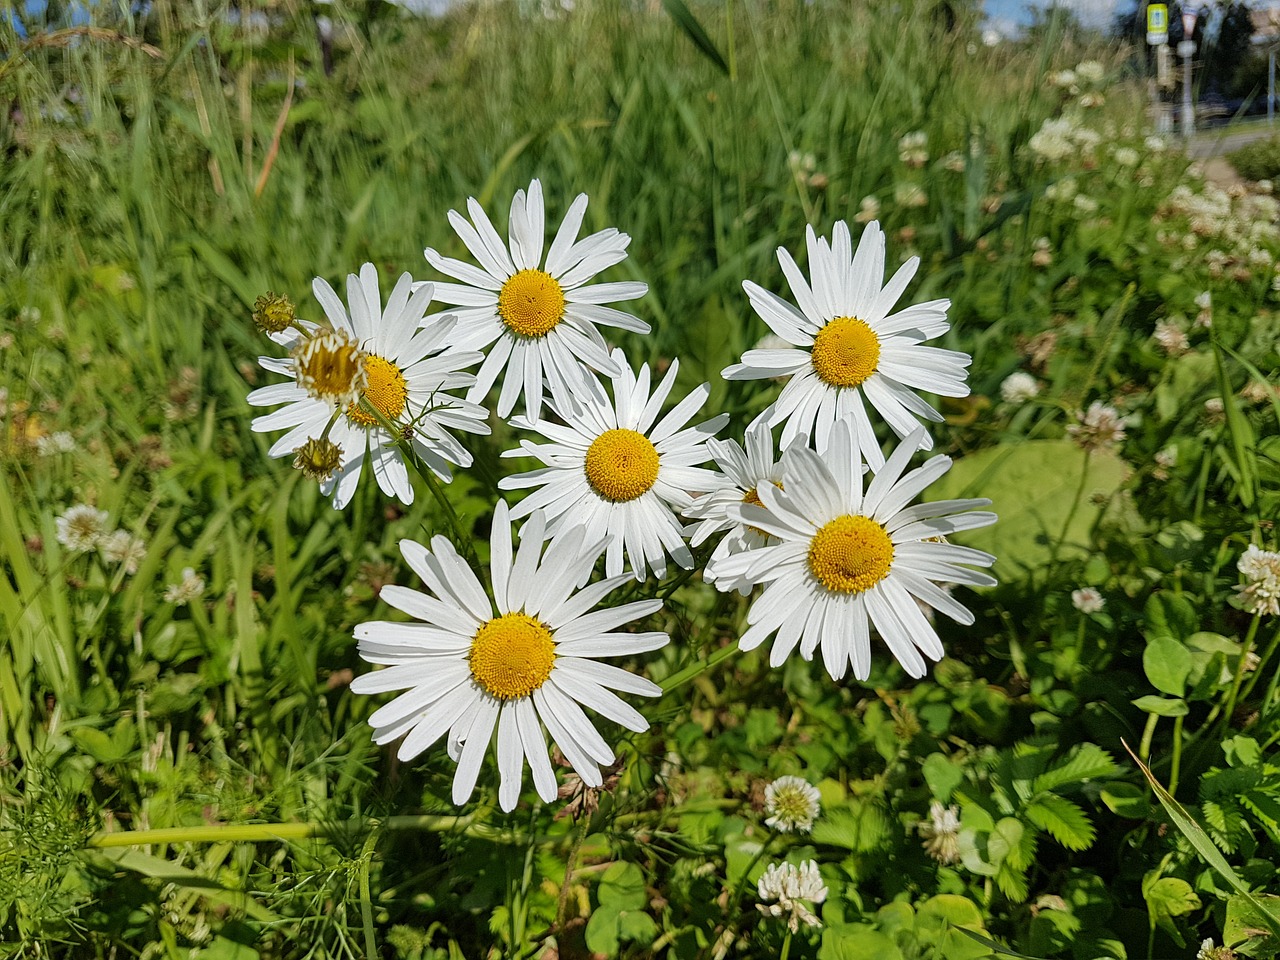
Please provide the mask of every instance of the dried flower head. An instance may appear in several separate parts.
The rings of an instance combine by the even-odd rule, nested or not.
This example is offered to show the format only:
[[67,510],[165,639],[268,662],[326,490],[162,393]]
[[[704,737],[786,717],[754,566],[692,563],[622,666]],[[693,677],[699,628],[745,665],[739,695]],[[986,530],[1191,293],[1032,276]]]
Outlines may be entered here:
[[204,579],[195,572],[192,567],[183,568],[181,582],[167,586],[163,597],[165,602],[179,606],[184,605],[203,596],[206,584]]
[[1176,356],[1186,352],[1189,348],[1189,341],[1187,335],[1176,322],[1169,320],[1162,320],[1157,323],[1153,334],[1154,338],[1167,355]]
[[57,541],[72,553],[88,552],[95,548],[105,534],[108,517],[108,513],[81,503],[70,508],[55,520]]
[[765,802],[766,824],[781,832],[809,832],[820,811],[820,795],[816,788],[802,778],[795,776],[783,776],[769,784],[765,792]]
[[1238,600],[1245,611],[1257,616],[1268,615],[1275,616],[1280,614],[1280,552],[1262,550],[1251,543],[1238,561],[1237,568],[1246,581],[1236,587]]
[[1078,423],[1068,426],[1067,433],[1081,448],[1087,451],[1113,446],[1125,440],[1125,422],[1114,407],[1095,401],[1086,411],[1076,413]]
[[827,898],[828,890],[820,875],[816,861],[805,861],[798,867],[789,863],[771,864],[758,881],[758,892],[761,903],[756,906],[763,915],[785,919],[789,928],[793,933],[797,932],[801,922],[811,926],[821,926],[821,921],[803,901],[815,904],[821,903]]
[[295,308],[291,300],[286,296],[269,291],[255,300],[252,319],[256,327],[262,332],[269,335],[283,332],[293,324],[296,318]]
[[347,407],[358,402],[367,385],[366,355],[352,336],[341,329],[324,329],[303,340],[294,348],[291,355],[296,369],[296,381],[310,396],[336,407]]
[[135,574],[146,552],[146,544],[144,540],[131,534],[125,530],[117,530],[103,537],[99,543],[99,549],[104,561],[121,566],[128,575]]
[[304,444],[296,449],[293,466],[309,479],[321,482],[328,480],[341,465],[343,452],[341,447],[325,437],[319,438],[308,438]]
[[960,859],[959,840],[960,824],[958,807],[954,805],[946,806],[935,800],[930,807],[930,819],[921,821],[917,828],[923,839],[923,845],[927,853],[940,864],[947,865],[957,863]]

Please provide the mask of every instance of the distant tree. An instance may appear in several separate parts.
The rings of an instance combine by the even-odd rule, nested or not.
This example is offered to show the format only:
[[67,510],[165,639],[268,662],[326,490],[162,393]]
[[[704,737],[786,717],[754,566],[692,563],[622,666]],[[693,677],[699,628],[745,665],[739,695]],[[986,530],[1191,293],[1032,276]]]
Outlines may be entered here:
[[1195,31],[1191,37],[1198,45],[1197,58],[1201,63],[1201,92],[1221,94],[1232,89],[1236,73],[1246,61],[1251,45],[1253,26],[1248,5],[1242,2],[1218,3],[1214,8],[1206,4],[1200,8]]

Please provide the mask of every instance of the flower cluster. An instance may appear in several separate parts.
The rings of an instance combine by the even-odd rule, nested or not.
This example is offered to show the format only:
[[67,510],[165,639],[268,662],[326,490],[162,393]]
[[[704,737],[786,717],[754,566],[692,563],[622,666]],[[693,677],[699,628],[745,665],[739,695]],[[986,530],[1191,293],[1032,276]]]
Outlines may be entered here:
[[[271,295],[256,304],[255,323],[288,355],[262,358],[262,367],[288,379],[250,392],[249,403],[279,408],[254,420],[255,431],[284,431],[269,453],[288,457],[342,509],[354,496],[366,462],[380,491],[407,504],[413,501],[412,469],[441,497],[440,483],[473,460],[455,433],[488,434],[490,392],[497,392],[493,414],[528,435],[502,457],[533,459],[538,467],[500,479],[500,490],[528,491],[519,502],[497,502],[490,530],[488,587],[467,544],[436,536],[427,543],[403,540],[400,553],[426,590],[385,585],[380,598],[413,620],[363,622],[354,630],[364,660],[383,667],[352,682],[357,694],[399,693],[370,717],[377,743],[399,741],[398,756],[409,760],[443,739],[456,768],[452,800],[467,802],[495,738],[501,808],[517,804],[526,765],[544,802],[559,794],[546,733],[586,788],[601,788],[616,755],[583,708],[639,733],[648,721],[617,693],[656,697],[661,687],[603,660],[652,652],[669,644],[667,632],[625,629],[663,607],[658,598],[594,609],[623,583],[665,577],[669,562],[690,572],[700,565],[695,552],[717,535],[702,576],[721,591],[764,589],[751,606],[740,650],[773,640],[769,662],[778,666],[796,649],[806,661],[819,655],[832,678],[870,676],[874,634],[914,678],[944,654],[931,612],[971,624],[974,616],[940,584],[991,585],[991,555],[947,542],[948,535],[994,522],[984,499],[912,504],[951,464],[944,455],[911,469],[914,454],[933,445],[923,425],[942,418],[917,392],[966,397],[969,355],[926,344],[948,332],[947,299],[895,308],[920,264],[912,256],[885,282],[885,235],[872,219],[856,244],[847,224],[838,221],[829,240],[808,230],[808,277],[788,251],[778,254],[795,303],[746,280],[747,299],[775,338],[723,371],[725,379],[782,382],[776,397],[746,430],[744,444],[717,438],[730,416],[697,417],[712,392],[706,383],[680,397],[676,358],[658,376],[604,340],[602,327],[647,334],[649,324],[608,304],[641,298],[648,288],[637,281],[593,283],[598,273],[624,260],[630,237],[611,227],[579,239],[588,198],[575,199],[548,245],[542,188],[537,180],[512,198],[505,239],[475,200],[448,218],[474,263],[427,248],[426,262],[456,283],[399,277],[385,302],[372,264],[347,278],[345,300],[322,278],[312,288],[328,323],[303,320],[288,299]],[[808,831],[819,809],[816,789],[793,776],[770,786],[767,823],[783,831]],[[812,917],[797,901],[819,902],[814,873],[761,880],[793,926]],[[904,145],[914,163],[925,144],[917,137]],[[881,447],[881,423],[897,438],[888,453]]]

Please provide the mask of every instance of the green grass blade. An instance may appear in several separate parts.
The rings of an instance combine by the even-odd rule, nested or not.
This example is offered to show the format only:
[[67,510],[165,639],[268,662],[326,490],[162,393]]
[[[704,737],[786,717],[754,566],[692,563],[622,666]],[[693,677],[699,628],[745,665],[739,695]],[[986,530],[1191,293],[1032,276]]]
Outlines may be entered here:
[[663,0],[663,8],[681,28],[697,48],[727,77],[730,73],[729,65],[694,14],[683,0]]

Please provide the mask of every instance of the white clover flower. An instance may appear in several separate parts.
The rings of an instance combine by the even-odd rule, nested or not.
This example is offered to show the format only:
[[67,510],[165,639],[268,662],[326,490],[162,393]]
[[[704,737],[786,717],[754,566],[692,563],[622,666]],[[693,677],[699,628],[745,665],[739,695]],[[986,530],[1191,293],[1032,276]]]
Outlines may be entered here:
[[1105,78],[1105,68],[1099,61],[1091,59],[1079,62],[1076,67],[1074,73],[1078,81],[1088,84],[1098,84]]
[[1067,433],[1081,448],[1087,451],[1113,446],[1125,440],[1125,422],[1114,407],[1095,401],[1090,406],[1088,410],[1076,413],[1078,422],[1067,427]]
[[1049,118],[1043,122],[1040,129],[1028,139],[1028,148],[1044,160],[1052,162],[1063,160],[1076,152],[1073,137],[1076,127],[1074,122],[1065,118]]
[[1040,390],[1038,382],[1034,376],[1023,371],[1015,371],[1005,378],[1000,385],[1001,398],[1007,403],[1018,405],[1034,398],[1039,394]]
[[146,544],[144,540],[131,534],[125,530],[117,530],[99,540],[99,549],[104,561],[122,566],[127,574],[132,575],[136,573],[139,565],[146,552]]
[[184,605],[203,596],[206,585],[204,578],[197,574],[193,568],[187,567],[182,570],[180,583],[167,585],[163,597],[164,601],[179,606]]
[[821,926],[821,920],[805,905],[804,900],[817,906],[827,898],[828,890],[820,875],[816,861],[805,861],[798,867],[789,863],[771,864],[758,881],[758,892],[761,903],[756,906],[762,914],[786,920],[789,929],[794,933],[798,931],[801,922],[809,926]]
[[97,546],[106,532],[108,513],[83,504],[78,504],[73,506],[55,520],[57,541],[73,554],[91,551]]
[[1176,322],[1169,320],[1161,320],[1156,325],[1153,337],[1164,351],[1171,356],[1176,356],[1186,352],[1189,348],[1189,340],[1186,334]]
[[1089,615],[1100,612],[1105,606],[1105,600],[1097,589],[1089,586],[1072,591],[1071,596],[1072,603],[1076,610],[1084,614]]
[[937,801],[932,801],[930,808],[930,819],[921,821],[916,828],[924,839],[923,846],[930,856],[941,864],[950,865],[960,861],[959,838],[960,824],[958,807],[954,805],[946,806]]
[[37,453],[42,456],[52,456],[73,451],[76,446],[74,438],[69,432],[61,431],[49,435],[41,436],[36,440]]
[[1082,213],[1087,214],[1091,214],[1097,211],[1099,207],[1098,202],[1093,198],[1083,194],[1077,194],[1073,199],[1073,204],[1075,208]]
[[1156,153],[1162,153],[1166,148],[1166,144],[1163,138],[1153,135],[1146,137],[1144,143],[1145,147],[1149,152]]
[[1280,552],[1260,550],[1256,545],[1250,544],[1236,566],[1246,582],[1236,587],[1238,599],[1246,612],[1259,616],[1266,615],[1275,616],[1280,614]]
[[1176,447],[1170,446],[1156,453],[1153,459],[1155,464],[1152,473],[1155,478],[1161,480],[1168,480],[1169,472],[1178,462],[1178,452]]
[[880,202],[874,195],[869,195],[862,198],[859,205],[859,212],[853,217],[856,222],[865,224],[877,220],[880,214],[881,207]]
[[1121,166],[1128,167],[1137,167],[1140,162],[1140,155],[1137,150],[1130,147],[1120,147],[1115,150],[1114,155],[1115,162]]
[[781,832],[809,832],[820,811],[820,795],[817,789],[805,780],[797,776],[783,776],[769,784],[765,793],[765,824]]
[[894,201],[905,208],[917,208],[926,206],[928,202],[928,196],[922,187],[917,184],[901,182],[894,185]]
[[1077,75],[1073,70],[1065,69],[1050,76],[1049,81],[1052,85],[1066,89],[1073,87],[1077,82]]

